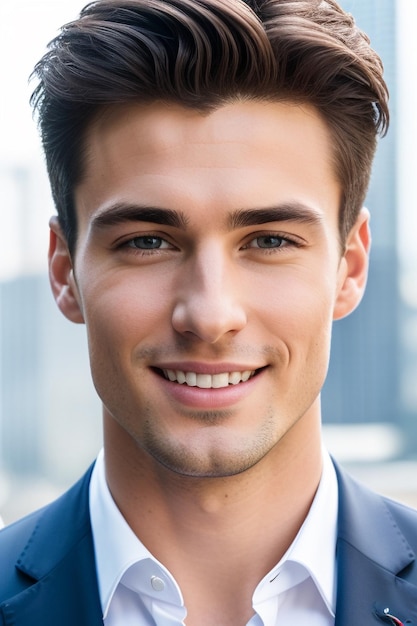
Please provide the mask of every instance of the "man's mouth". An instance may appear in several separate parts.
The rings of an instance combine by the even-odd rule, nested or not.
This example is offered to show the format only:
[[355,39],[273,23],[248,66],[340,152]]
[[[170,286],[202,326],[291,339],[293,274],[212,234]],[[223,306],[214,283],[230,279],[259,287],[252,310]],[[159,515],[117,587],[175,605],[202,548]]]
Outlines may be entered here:
[[260,370],[250,370],[209,374],[204,374],[193,372],[188,372],[179,370],[163,369],[158,371],[169,381],[194,387],[198,387],[204,389],[217,389],[239,384],[247,381],[255,375]]

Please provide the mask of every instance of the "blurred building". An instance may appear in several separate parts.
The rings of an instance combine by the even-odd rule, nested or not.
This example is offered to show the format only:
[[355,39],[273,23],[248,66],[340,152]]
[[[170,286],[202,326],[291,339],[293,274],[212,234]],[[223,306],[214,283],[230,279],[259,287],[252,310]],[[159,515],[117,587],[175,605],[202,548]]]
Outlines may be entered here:
[[14,475],[34,475],[49,476],[58,482],[66,482],[79,473],[80,469],[92,460],[97,452],[100,443],[101,411],[94,393],[89,369],[84,326],[73,325],[60,314],[52,297],[47,275],[20,276],[0,284],[0,304],[1,312],[0,335],[1,357],[0,374],[1,459],[0,468]]
[[401,387],[402,365],[406,357],[401,341],[400,329],[404,308],[400,295],[398,240],[397,172],[396,157],[399,148],[397,140],[397,77],[396,4],[394,0],[342,0],[343,7],[354,15],[359,26],[369,35],[372,44],[383,60],[386,78],[390,92],[391,125],[388,135],[380,141],[366,204],[371,211],[372,243],[370,271],[367,292],[359,308],[351,316],[334,324],[331,365],[323,396],[323,410],[325,423],[384,423],[397,425],[401,431],[407,431],[405,439],[415,450],[417,430],[407,416],[402,400]]
[[[100,443],[100,407],[94,393],[89,370],[85,328],[71,324],[59,312],[52,296],[46,271],[47,216],[54,212],[49,194],[45,189],[46,179],[42,181],[35,167],[9,166],[0,170],[2,204],[14,219],[1,232],[3,248],[7,247],[7,267],[0,266],[0,470],[11,476],[49,476],[58,482],[67,482],[80,472],[79,467],[93,459]],[[42,246],[34,245],[42,237]]]

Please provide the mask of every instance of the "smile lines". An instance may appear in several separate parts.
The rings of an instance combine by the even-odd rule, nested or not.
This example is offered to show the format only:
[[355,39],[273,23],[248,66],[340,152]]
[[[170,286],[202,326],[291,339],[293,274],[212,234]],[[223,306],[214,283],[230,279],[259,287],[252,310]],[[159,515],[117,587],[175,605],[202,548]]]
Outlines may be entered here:
[[255,375],[256,370],[248,370],[240,372],[227,372],[215,374],[203,374],[192,372],[186,372],[178,370],[163,369],[162,371],[165,378],[170,381],[194,387],[198,387],[204,389],[214,389],[223,388],[232,385],[236,385],[242,382],[245,382]]

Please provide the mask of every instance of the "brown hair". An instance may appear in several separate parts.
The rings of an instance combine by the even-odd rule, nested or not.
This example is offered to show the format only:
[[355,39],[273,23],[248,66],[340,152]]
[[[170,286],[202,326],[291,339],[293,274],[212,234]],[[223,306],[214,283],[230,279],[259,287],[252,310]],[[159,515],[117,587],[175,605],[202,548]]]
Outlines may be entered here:
[[369,38],[357,28],[353,19],[333,0],[99,0],[86,5],[79,19],[64,26],[34,70],[39,82],[30,100],[37,112],[53,196],[60,222],[70,250],[74,251],[76,239],[76,214],[74,204],[74,187],[82,180],[86,130],[101,108],[120,103],[160,101],[173,102],[198,109],[209,110],[235,98],[299,100],[309,102],[317,108],[328,125],[333,136],[335,169],[343,190],[343,198],[340,210],[340,234],[343,242],[354,223],[365,198],[378,132],[386,132],[388,124],[387,88],[383,79],[381,60],[369,45]]

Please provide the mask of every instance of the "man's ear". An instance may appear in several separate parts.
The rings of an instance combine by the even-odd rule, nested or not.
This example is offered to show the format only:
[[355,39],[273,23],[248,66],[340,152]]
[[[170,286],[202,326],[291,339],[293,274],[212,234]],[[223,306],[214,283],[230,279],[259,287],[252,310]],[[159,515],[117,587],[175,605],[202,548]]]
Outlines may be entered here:
[[361,300],[365,290],[368,275],[369,255],[371,242],[371,238],[369,225],[370,217],[368,210],[363,207],[356,221],[347,238],[344,252],[339,265],[339,276],[338,287],[333,314],[333,320],[340,319],[348,315],[357,307]]
[[53,216],[50,221],[50,240],[48,257],[49,273],[49,277],[52,290],[56,303],[63,314],[71,321],[75,323],[84,323],[80,299],[74,275],[72,261],[65,238],[63,234],[57,218]]

